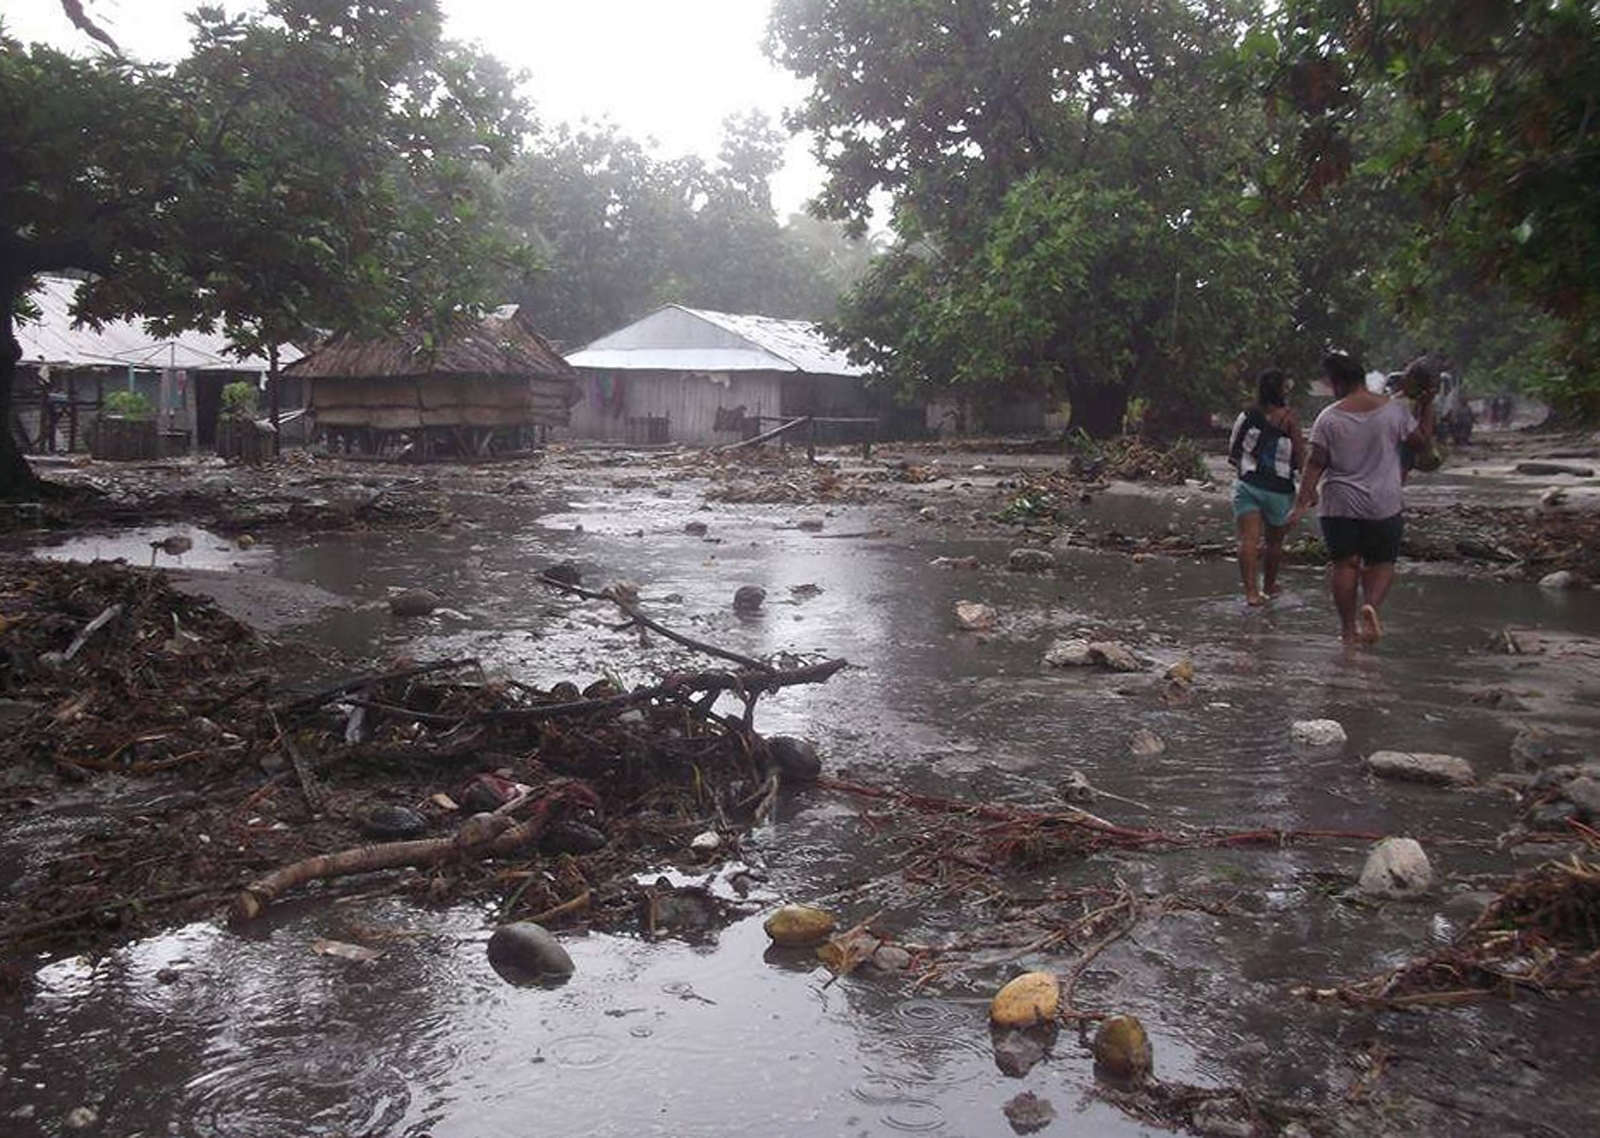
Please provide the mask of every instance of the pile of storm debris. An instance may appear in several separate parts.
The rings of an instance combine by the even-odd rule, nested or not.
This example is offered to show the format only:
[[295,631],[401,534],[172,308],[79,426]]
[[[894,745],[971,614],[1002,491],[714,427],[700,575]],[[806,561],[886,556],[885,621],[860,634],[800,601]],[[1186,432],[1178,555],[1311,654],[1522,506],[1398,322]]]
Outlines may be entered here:
[[645,615],[626,586],[601,593],[551,578],[550,587],[619,609],[623,626],[669,639],[716,662],[717,670],[677,672],[626,692],[607,679],[540,688],[487,674],[474,660],[406,661],[351,675],[349,661],[315,659],[262,640],[205,601],[176,592],[159,574],[112,563],[80,565],[15,558],[0,562],[0,676],[11,726],[0,746],[0,806],[10,845],[0,951],[56,941],[122,937],[151,926],[227,907],[234,920],[251,921],[279,899],[331,878],[405,868],[376,879],[378,890],[405,890],[429,899],[496,898],[502,914],[619,922],[671,910],[634,879],[646,869],[737,849],[741,831],[770,811],[782,781],[816,778],[816,752],[799,740],[760,737],[753,727],[757,700],[784,687],[824,682],[845,666],[840,660],[757,660],[679,635]]

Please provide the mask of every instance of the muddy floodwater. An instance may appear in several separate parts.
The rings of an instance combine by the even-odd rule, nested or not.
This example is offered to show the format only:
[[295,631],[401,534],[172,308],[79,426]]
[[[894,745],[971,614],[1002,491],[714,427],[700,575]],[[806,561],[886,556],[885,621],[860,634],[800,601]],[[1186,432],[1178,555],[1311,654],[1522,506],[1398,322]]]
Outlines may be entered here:
[[[1366,853],[1360,841],[1268,849],[1104,854],[1039,870],[1019,885],[1040,892],[1119,882],[1148,897],[1191,892],[1213,903],[1148,922],[1096,959],[1074,996],[1079,1007],[1135,1012],[1151,1031],[1160,1078],[1203,1086],[1232,1086],[1317,1111],[1361,1107],[1362,1132],[1573,1136],[1599,1132],[1600,1009],[1588,998],[1522,999],[1411,1014],[1362,1012],[1306,1002],[1290,990],[1360,979],[1451,937],[1479,912],[1482,882],[1539,858],[1494,848],[1513,811],[1504,791],[1451,792],[1368,780],[1359,756],[1378,749],[1446,752],[1470,760],[1483,780],[1510,767],[1509,742],[1526,722],[1594,735],[1600,715],[1594,676],[1489,651],[1490,636],[1509,624],[1600,637],[1600,596],[1423,573],[1402,577],[1380,651],[1341,650],[1314,571],[1290,570],[1287,595],[1266,611],[1242,607],[1233,564],[1067,550],[1055,574],[1007,573],[1008,540],[967,538],[958,517],[924,519],[886,506],[711,506],[683,482],[670,493],[574,483],[462,501],[465,524],[449,530],[265,539],[249,552],[199,530],[191,553],[158,562],[279,638],[319,641],[373,658],[475,655],[489,668],[537,684],[611,674],[632,684],[685,657],[607,627],[615,614],[550,594],[533,576],[552,561],[575,559],[589,581],[633,580],[658,620],[744,652],[842,655],[854,666],[824,686],[788,690],[762,702],[759,728],[814,737],[831,773],[969,799],[1052,805],[1070,767],[1103,792],[1092,809],[1131,826],[1335,829],[1432,837],[1440,885],[1425,902],[1358,905],[1346,897]],[[361,894],[359,885],[284,905],[248,935],[203,922],[90,957],[42,960],[36,982],[0,1010],[0,1133],[55,1136],[75,1107],[92,1107],[97,1135],[256,1138],[306,1136],[1010,1134],[1002,1105],[1029,1089],[1057,1110],[1045,1134],[1127,1135],[1157,1132],[1097,1096],[1088,1050],[1064,1031],[1049,1058],[1019,1080],[997,1069],[987,1025],[987,997],[1018,969],[1064,967],[1073,957],[1039,951],[915,990],[892,978],[845,977],[771,952],[757,915],[695,942],[620,934],[563,935],[577,972],[559,989],[508,986],[484,957],[493,914],[476,906],[437,911]],[[865,825],[860,803],[817,790],[792,793],[744,846],[771,899],[829,899],[849,919],[877,912],[902,941],[940,943],[984,928],[984,905],[906,889],[893,875],[894,820]],[[1169,707],[1146,678],[1041,666],[1050,643],[1083,630],[1120,639],[1163,666],[1189,656],[1197,673],[1192,701]],[[1180,503],[1107,495],[1094,508],[1133,529],[1181,522],[1223,540],[1229,522],[1221,497]],[[78,538],[40,554],[147,562],[164,529]],[[1351,739],[1333,752],[1296,750],[1288,725],[1307,718],[1339,719]],[[438,592],[447,606],[422,622],[391,618],[385,598],[416,585]],[[984,635],[957,632],[950,612],[962,598],[994,605],[1000,624]],[[314,952],[318,939],[347,939],[355,927],[383,954],[364,964]],[[761,615],[735,616],[729,599],[747,583],[767,590]],[[1134,758],[1127,739],[1143,727],[1165,740],[1163,754]],[[981,569],[930,568],[933,558],[969,556]]]

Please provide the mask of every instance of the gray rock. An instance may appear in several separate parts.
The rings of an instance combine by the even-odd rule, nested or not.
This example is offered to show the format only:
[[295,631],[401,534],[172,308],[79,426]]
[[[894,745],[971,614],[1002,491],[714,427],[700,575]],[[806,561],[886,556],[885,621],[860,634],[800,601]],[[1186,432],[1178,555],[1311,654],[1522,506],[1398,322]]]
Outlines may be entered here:
[[943,556],[932,559],[929,563],[930,567],[946,569],[978,569],[980,562],[976,556],[953,557]]
[[1577,808],[1580,820],[1590,824],[1600,817],[1600,780],[1585,775],[1573,779],[1564,785],[1563,792],[1567,800]]
[[84,1105],[75,1108],[64,1118],[64,1125],[66,1129],[74,1131],[87,1129],[96,1125],[99,1120],[98,1112],[92,1107]]
[[366,836],[383,841],[405,840],[425,835],[429,828],[427,821],[420,813],[407,807],[392,805],[380,805],[370,810],[361,818],[360,828]]
[[1331,719],[1315,719],[1293,722],[1290,729],[1291,740],[1298,745],[1313,747],[1325,747],[1340,746],[1347,742],[1348,736],[1341,723]]
[[1521,771],[1535,771],[1575,761],[1580,756],[1577,750],[1566,740],[1543,728],[1530,726],[1519,729],[1510,746],[1510,755],[1514,768]]
[[1016,1096],[1004,1105],[1003,1111],[1012,1129],[1016,1134],[1023,1135],[1034,1133],[1049,1125],[1056,1118],[1056,1112],[1052,1104],[1029,1090]]
[[608,844],[608,837],[599,829],[581,822],[566,820],[551,824],[540,838],[540,848],[542,852],[580,856],[598,851]]
[[1048,1028],[1032,1028],[1028,1029],[1008,1029],[996,1031],[993,1035],[994,1055],[997,1068],[1005,1075],[1016,1078],[1022,1078],[1047,1055],[1054,1033]]
[[998,612],[990,605],[965,600],[956,601],[954,609],[957,626],[964,631],[985,631],[993,628],[998,621]]
[[1467,761],[1458,757],[1439,754],[1390,751],[1377,751],[1367,757],[1366,766],[1370,773],[1379,778],[1439,786],[1463,786],[1473,784],[1476,780],[1475,772]]
[[762,587],[751,585],[745,585],[737,589],[734,595],[733,602],[734,611],[743,614],[752,614],[760,611],[766,598],[766,592]]
[[1594,469],[1565,463],[1542,461],[1525,461],[1517,463],[1514,469],[1515,473],[1532,476],[1552,476],[1567,475],[1582,478],[1594,477]]
[[442,602],[437,595],[426,589],[412,589],[399,593],[390,599],[390,610],[393,615],[404,618],[427,616],[436,610]]
[[871,957],[872,966],[882,971],[891,972],[904,971],[912,965],[912,954],[898,945],[880,944]]
[[1565,590],[1587,588],[1587,582],[1579,575],[1567,570],[1560,570],[1546,575],[1539,580],[1538,584],[1540,588],[1548,590]]
[[1167,748],[1163,739],[1152,731],[1142,728],[1135,731],[1130,737],[1128,743],[1129,753],[1134,756],[1143,758],[1154,757],[1164,753]]
[[791,736],[774,736],[767,739],[768,750],[783,782],[806,783],[815,782],[822,772],[822,764],[815,745],[809,740]]
[[574,972],[574,964],[566,950],[548,930],[533,922],[519,922],[496,929],[488,943],[488,956],[491,963],[505,977],[517,981],[565,978]]
[[1060,640],[1045,653],[1044,662],[1050,667],[1088,667],[1095,663],[1088,641],[1080,639]]
[[1530,830],[1544,832],[1561,832],[1569,830],[1568,822],[1578,818],[1579,808],[1572,802],[1562,800],[1538,805],[1528,811],[1524,818],[1524,825]]
[[575,562],[567,560],[548,567],[543,571],[543,576],[560,583],[577,586],[582,584],[582,572]]
[[1432,867],[1420,844],[1411,838],[1391,837],[1378,842],[1370,852],[1359,879],[1358,888],[1365,895],[1378,898],[1409,899],[1425,893],[1431,886],[1433,879]]
[[1086,776],[1078,769],[1069,769],[1058,785],[1058,792],[1065,801],[1075,803],[1086,803],[1094,800],[1094,791]]
[[690,521],[684,527],[684,533],[691,536],[705,536],[708,531],[708,527],[706,523],[702,521]]
[[1055,569],[1057,564],[1055,555],[1046,549],[1026,547],[1011,550],[1008,557],[1008,567],[1014,572],[1047,572]]

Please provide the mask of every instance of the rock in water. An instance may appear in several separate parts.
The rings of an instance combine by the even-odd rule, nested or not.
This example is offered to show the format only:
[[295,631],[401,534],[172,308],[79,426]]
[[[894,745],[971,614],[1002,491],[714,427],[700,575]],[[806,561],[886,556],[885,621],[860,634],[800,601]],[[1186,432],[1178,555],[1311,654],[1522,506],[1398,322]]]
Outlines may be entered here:
[[429,615],[437,609],[442,602],[437,595],[426,589],[411,589],[398,594],[390,599],[390,609],[392,614],[398,617],[411,618]]
[[1096,662],[1114,671],[1123,672],[1136,672],[1142,670],[1144,666],[1132,652],[1119,642],[1094,642],[1089,645],[1089,652]]
[[1031,972],[1020,975],[1009,982],[996,994],[991,1004],[990,1017],[992,1025],[1002,1028],[1026,1028],[1055,1021],[1059,1009],[1060,993],[1059,982],[1052,973]]
[[496,929],[488,943],[488,954],[491,964],[509,979],[555,979],[569,977],[574,972],[574,965],[568,953],[549,931],[534,922],[519,922]]
[[793,783],[814,783],[821,776],[822,764],[815,745],[807,739],[790,736],[774,736],[767,739],[768,750],[782,781]]
[[961,600],[955,604],[955,616],[958,627],[966,631],[984,631],[994,628],[999,615],[991,606],[971,601]]
[[1580,575],[1568,570],[1560,570],[1551,573],[1541,578],[1538,583],[1540,588],[1548,590],[1566,590],[1583,588],[1587,587],[1587,583]]
[[1535,771],[1579,760],[1582,756],[1580,749],[1573,745],[1573,741],[1565,739],[1539,727],[1522,727],[1515,735],[1510,746],[1510,756],[1514,769],[1521,771]]
[[1075,803],[1085,803],[1093,801],[1095,794],[1092,786],[1085,775],[1077,769],[1069,769],[1058,785],[1058,792],[1065,801]]
[[1044,658],[1045,664],[1052,667],[1088,667],[1096,663],[1087,640],[1079,639],[1060,640],[1048,650]]
[[1128,747],[1130,754],[1136,757],[1154,757],[1164,753],[1167,748],[1163,739],[1152,731],[1142,728],[1135,731],[1129,738]]
[[1412,838],[1391,837],[1378,842],[1370,852],[1359,879],[1359,891],[1370,897],[1402,899],[1416,897],[1427,891],[1432,883],[1432,868],[1421,846]]
[[1568,801],[1576,807],[1579,819],[1588,824],[1593,824],[1600,816],[1600,778],[1581,776],[1568,781],[1563,788],[1563,793]]
[[684,531],[687,535],[694,536],[705,536],[708,531],[708,527],[706,523],[702,521],[690,521],[684,526]]
[[1114,1080],[1125,1082],[1135,1082],[1144,1079],[1152,1070],[1153,1051],[1147,1033],[1138,1019],[1130,1015],[1117,1015],[1102,1021],[1094,1037],[1093,1052],[1097,1072]]
[[360,827],[364,835],[382,841],[404,840],[423,836],[429,829],[426,819],[418,812],[402,806],[380,805],[367,812],[360,822]]
[[1046,549],[1025,547],[1012,550],[1008,557],[1008,566],[1013,572],[1045,572],[1053,570],[1057,564],[1055,555]]
[[912,954],[901,946],[885,943],[878,946],[873,953],[869,963],[882,972],[893,972],[904,971],[911,966],[913,959]]
[[543,575],[551,580],[564,584],[576,586],[582,584],[582,572],[575,562],[567,560],[548,567],[543,571]]
[[765,921],[763,926],[772,942],[784,947],[808,947],[823,943],[834,931],[838,922],[832,914],[814,907],[794,904],[789,904],[780,908]]
[[1031,1134],[1042,1129],[1055,1119],[1056,1112],[1052,1104],[1028,1090],[1018,1095],[1004,1105],[1003,1111],[1013,1131],[1020,1135]]
[[993,1030],[994,1057],[997,1069],[1008,1077],[1021,1078],[1046,1057],[1055,1037],[1054,1023],[1025,1029],[1011,1028]]
[[1378,751],[1366,758],[1366,767],[1375,777],[1438,786],[1464,786],[1473,784],[1476,780],[1474,769],[1467,761],[1458,757],[1439,754],[1389,751]]
[[564,820],[551,824],[540,838],[539,846],[542,852],[580,856],[602,850],[608,843],[608,838],[603,832],[594,827],[581,822]]
[[760,611],[766,597],[766,591],[759,586],[745,585],[736,590],[733,600],[733,607],[735,612],[743,614],[752,614]]
[[1293,722],[1290,729],[1291,740],[1298,745],[1313,747],[1327,747],[1340,746],[1347,742],[1348,737],[1346,731],[1339,722],[1328,718]]

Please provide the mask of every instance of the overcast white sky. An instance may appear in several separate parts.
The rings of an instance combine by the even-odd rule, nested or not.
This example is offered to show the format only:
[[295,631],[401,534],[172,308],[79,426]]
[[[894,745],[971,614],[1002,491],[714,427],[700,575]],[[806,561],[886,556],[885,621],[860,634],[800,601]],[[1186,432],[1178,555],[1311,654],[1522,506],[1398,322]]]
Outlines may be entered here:
[[[716,155],[724,117],[756,107],[775,118],[802,97],[805,86],[767,60],[761,48],[769,5],[766,0],[441,0],[450,37],[477,43],[529,77],[526,89],[543,121],[611,118],[633,136],[656,138],[662,153]],[[84,0],[87,9],[130,55],[150,61],[169,60],[183,53],[189,31],[183,15],[201,0]],[[12,36],[87,53],[94,44],[67,21],[58,0],[0,0],[0,18]],[[780,214],[796,210],[819,188],[821,176],[801,139],[791,142],[788,164],[775,180],[774,195]],[[236,0],[219,0],[230,12],[253,6]]]

